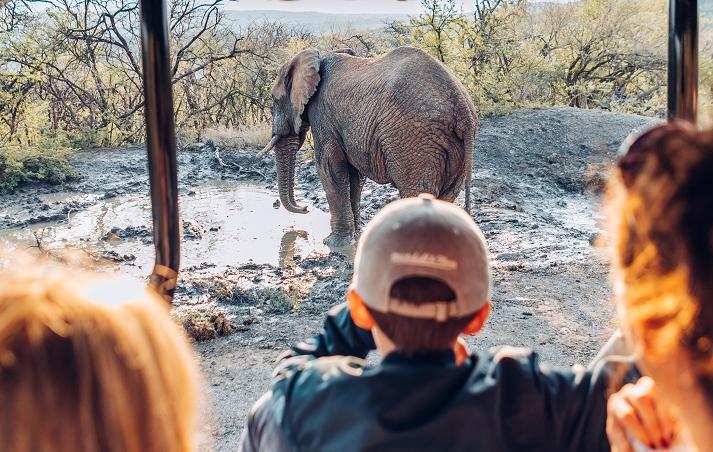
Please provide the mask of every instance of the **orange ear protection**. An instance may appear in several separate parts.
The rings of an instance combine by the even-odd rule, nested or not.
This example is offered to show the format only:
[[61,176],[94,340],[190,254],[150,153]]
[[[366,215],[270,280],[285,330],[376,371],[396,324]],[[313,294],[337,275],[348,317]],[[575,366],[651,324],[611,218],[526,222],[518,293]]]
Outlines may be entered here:
[[474,335],[480,331],[484,325],[491,312],[492,306],[489,301],[485,306],[478,311],[473,318],[465,328],[462,334],[467,335]]
[[359,296],[355,290],[350,288],[347,294],[347,300],[351,317],[355,324],[359,327],[366,330],[371,330],[375,325],[374,320],[360,296]]
[[[374,320],[362,299],[355,290],[349,289],[347,296],[347,300],[350,311],[351,318],[358,327],[367,330],[371,330],[375,325]],[[477,333],[481,330],[491,311],[491,305],[489,302],[476,313],[471,321],[464,329],[463,334],[468,335],[473,335]]]

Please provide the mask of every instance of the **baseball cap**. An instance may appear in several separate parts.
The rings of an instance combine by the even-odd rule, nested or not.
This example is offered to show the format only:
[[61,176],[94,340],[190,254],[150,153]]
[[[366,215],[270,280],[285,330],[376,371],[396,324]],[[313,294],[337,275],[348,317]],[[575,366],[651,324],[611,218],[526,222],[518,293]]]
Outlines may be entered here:
[[[351,287],[369,308],[376,311],[418,318],[431,318],[438,321],[474,314],[488,303],[491,284],[488,255],[484,236],[472,218],[462,209],[450,203],[434,199],[432,195],[423,194],[416,198],[401,199],[386,206],[367,226],[362,234],[355,258],[353,279]],[[408,303],[389,297],[392,286],[400,280],[412,277],[422,277],[436,279],[447,285],[456,295],[456,300],[421,304]]]

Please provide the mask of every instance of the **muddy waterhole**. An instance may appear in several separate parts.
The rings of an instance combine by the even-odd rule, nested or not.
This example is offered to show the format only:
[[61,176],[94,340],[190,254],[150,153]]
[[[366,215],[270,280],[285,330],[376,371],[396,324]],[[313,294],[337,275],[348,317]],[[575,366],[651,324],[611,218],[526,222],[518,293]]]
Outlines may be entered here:
[[[327,254],[330,250],[321,242],[329,233],[329,214],[313,207],[307,215],[290,215],[280,209],[274,193],[253,182],[229,181],[210,181],[179,197],[183,228],[182,267],[208,266],[220,270],[230,265],[249,263],[288,266],[295,255],[305,257],[311,254]],[[41,249],[51,252],[58,252],[69,247],[121,263],[125,272],[139,277],[147,275],[152,267],[154,254],[152,242],[150,201],[141,194],[120,195],[104,198],[99,194],[79,194],[68,192],[59,192],[38,196],[47,205],[67,203],[92,204],[85,209],[65,214],[67,219],[0,230],[0,245],[11,251]]]

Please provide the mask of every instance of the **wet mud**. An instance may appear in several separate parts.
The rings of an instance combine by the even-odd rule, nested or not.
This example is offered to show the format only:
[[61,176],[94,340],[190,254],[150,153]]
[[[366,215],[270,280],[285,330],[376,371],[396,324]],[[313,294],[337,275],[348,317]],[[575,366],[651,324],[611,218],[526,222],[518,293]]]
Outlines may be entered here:
[[[211,143],[200,143],[179,151],[180,208],[183,220],[183,263],[173,316],[194,337],[206,379],[208,420],[203,435],[204,449],[234,450],[249,406],[269,385],[274,360],[288,344],[316,333],[328,308],[342,301],[351,276],[353,249],[331,250],[321,243],[329,232],[329,209],[313,162],[302,159],[296,171],[296,199],[310,207],[307,215],[290,214],[278,205],[273,157],[255,158],[255,149],[222,149]],[[621,141],[631,132],[655,122],[651,118],[566,108],[520,111],[508,116],[482,118],[476,142],[472,188],[474,217],[487,237],[493,268],[493,313],[484,333],[468,340],[473,348],[502,344],[533,347],[547,360],[558,366],[588,362],[615,327],[608,283],[606,255],[602,249],[600,202],[604,182]],[[25,186],[12,193],[0,194],[0,241],[8,254],[18,250],[57,252],[70,248],[86,253],[107,267],[144,278],[150,270],[153,257],[145,150],[136,148],[94,150],[78,153],[72,161],[83,177],[80,181],[59,186]],[[398,195],[394,189],[367,181],[362,198],[362,214],[365,222]],[[455,202],[463,204],[463,195]]]

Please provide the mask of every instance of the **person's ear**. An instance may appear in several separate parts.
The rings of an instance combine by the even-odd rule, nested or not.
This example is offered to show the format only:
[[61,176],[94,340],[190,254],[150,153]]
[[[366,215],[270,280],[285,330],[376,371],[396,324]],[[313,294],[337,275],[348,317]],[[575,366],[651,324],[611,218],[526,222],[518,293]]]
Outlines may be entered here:
[[486,305],[477,312],[469,324],[464,328],[463,334],[468,335],[473,335],[479,332],[483,327],[491,311],[492,306],[489,301]]
[[347,294],[347,300],[351,317],[354,323],[359,327],[366,330],[371,330],[375,325],[374,320],[360,296],[359,296],[355,290],[350,288]]

